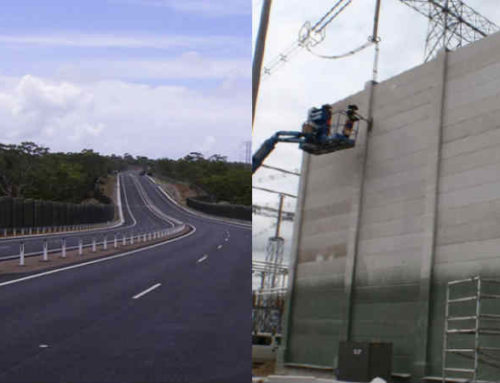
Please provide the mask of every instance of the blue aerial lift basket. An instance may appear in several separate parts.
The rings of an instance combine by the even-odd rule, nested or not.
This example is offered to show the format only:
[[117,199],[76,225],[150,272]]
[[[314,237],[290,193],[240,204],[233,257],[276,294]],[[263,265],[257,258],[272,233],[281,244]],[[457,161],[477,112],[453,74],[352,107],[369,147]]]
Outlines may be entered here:
[[366,120],[357,113],[358,109],[356,105],[349,105],[346,111],[333,112],[331,105],[324,105],[320,108],[310,108],[307,121],[303,124],[302,131],[279,131],[265,141],[262,145],[252,157],[252,171],[255,172],[262,164],[265,159],[274,149],[278,142],[298,143],[300,149],[308,153],[316,155],[331,153],[337,151],[354,147],[357,139],[360,120]]

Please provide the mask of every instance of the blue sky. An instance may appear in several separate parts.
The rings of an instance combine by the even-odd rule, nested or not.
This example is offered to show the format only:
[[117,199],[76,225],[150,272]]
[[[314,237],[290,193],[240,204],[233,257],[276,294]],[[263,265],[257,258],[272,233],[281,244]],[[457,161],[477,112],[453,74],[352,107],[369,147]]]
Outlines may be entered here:
[[[251,2],[246,0],[112,0],[62,1],[8,0],[3,2],[0,23],[0,121],[12,127],[8,133],[0,133],[0,141],[15,142],[30,140],[47,145],[56,150],[79,150],[89,146],[104,153],[127,152],[155,157],[179,157],[192,150],[201,150],[208,154],[221,153],[235,160],[242,159],[243,142],[250,139]],[[70,140],[59,140],[60,134],[68,134]]]

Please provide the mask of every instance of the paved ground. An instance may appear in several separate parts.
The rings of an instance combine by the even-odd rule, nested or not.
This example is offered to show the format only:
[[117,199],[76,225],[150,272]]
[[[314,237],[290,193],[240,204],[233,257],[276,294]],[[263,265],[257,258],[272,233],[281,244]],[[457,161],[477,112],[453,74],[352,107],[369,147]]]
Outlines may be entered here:
[[[234,383],[251,381],[250,306],[251,230],[246,227],[208,219],[187,213],[169,201],[148,178],[127,174],[122,177],[122,201],[131,208],[124,211],[128,230],[141,230],[176,225],[181,221],[192,225],[196,230],[192,235],[126,256],[10,284],[0,283],[0,316],[2,320],[0,327],[0,382],[194,382]],[[36,248],[41,239],[33,239],[31,245]]]

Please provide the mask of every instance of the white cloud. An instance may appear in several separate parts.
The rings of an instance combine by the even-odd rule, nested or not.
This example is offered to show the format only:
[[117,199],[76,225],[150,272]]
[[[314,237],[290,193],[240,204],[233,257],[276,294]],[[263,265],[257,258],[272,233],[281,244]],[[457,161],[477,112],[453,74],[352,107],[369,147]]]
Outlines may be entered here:
[[63,143],[66,137],[73,138],[80,131],[97,132],[101,129],[98,124],[93,124],[81,117],[90,113],[93,107],[93,95],[72,84],[66,82],[54,83],[27,75],[15,81],[4,81],[3,86],[0,90],[0,117],[3,127],[0,134],[2,140],[17,142],[21,140],[30,140],[34,138],[44,137],[46,142],[52,139],[60,139]]
[[196,52],[192,51],[171,59],[157,60],[82,60],[76,63],[59,64],[57,72],[60,77],[70,79],[84,80],[113,79],[144,80],[153,79],[214,79],[249,78],[251,73],[249,59],[230,59],[208,58]]
[[121,3],[136,4],[148,6],[168,7],[183,12],[202,14],[214,17],[218,16],[239,15],[249,15],[251,12],[251,7],[248,0],[112,0],[113,3]]
[[100,81],[93,83],[54,82],[27,75],[20,78],[5,78],[0,80],[0,120],[2,124],[0,131],[0,142],[34,141],[57,151],[78,151],[84,148],[91,148],[100,152],[121,154],[126,152],[154,157],[180,157],[194,150],[202,150],[208,155],[216,153],[229,156],[233,160],[238,160],[240,143],[248,138],[250,131],[249,123],[250,119],[249,90],[236,87],[230,92],[212,93],[194,91],[181,86],[147,86],[118,81]]
[[203,36],[171,35],[160,36],[154,35],[136,35],[132,36],[111,34],[84,34],[68,31],[66,32],[61,32],[56,35],[0,35],[0,43],[5,44],[74,47],[113,48],[150,48],[154,49],[187,48],[193,49],[201,47],[241,47],[242,44],[246,44],[246,40],[234,36],[212,35]]

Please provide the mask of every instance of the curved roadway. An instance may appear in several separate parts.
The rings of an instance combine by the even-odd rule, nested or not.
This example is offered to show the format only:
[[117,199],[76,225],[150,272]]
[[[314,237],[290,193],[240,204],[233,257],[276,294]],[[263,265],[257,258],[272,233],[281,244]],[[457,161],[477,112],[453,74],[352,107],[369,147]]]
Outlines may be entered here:
[[[141,232],[186,224],[195,228],[190,234],[168,242],[133,251],[111,259],[85,263],[56,272],[42,273],[22,279],[0,280],[0,345],[0,382],[195,382],[234,383],[251,381],[251,352],[250,343],[251,323],[251,228],[247,225],[234,224],[194,214],[172,203],[149,178],[130,173],[121,174],[123,212],[125,221],[122,227],[100,230],[84,235],[87,242],[93,237],[112,236],[116,233]],[[62,234],[25,238],[27,252],[39,253],[44,238],[49,237],[52,249],[58,248]],[[0,258],[16,254],[20,240],[0,240]],[[75,245],[78,238],[66,235],[68,245]]]

